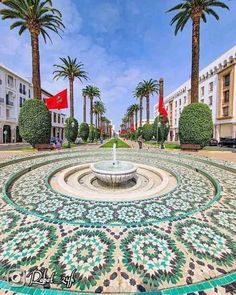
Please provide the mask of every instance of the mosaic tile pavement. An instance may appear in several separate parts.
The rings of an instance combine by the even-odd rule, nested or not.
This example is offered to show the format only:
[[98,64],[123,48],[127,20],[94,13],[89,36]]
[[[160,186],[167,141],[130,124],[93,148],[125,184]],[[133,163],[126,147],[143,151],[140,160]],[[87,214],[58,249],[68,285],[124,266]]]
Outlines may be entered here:
[[[118,150],[118,159],[127,160],[165,169],[177,178],[178,186],[169,193],[146,200],[127,202],[99,202],[69,197],[54,191],[49,184],[50,178],[62,168],[110,158],[110,150],[85,151],[53,152],[27,156],[15,156],[10,159],[0,161],[0,294],[42,294],[42,287],[46,294],[67,294],[116,293],[181,294],[221,294],[236,294],[236,164],[193,156],[160,151],[150,151]],[[22,286],[12,284],[16,277],[21,277]]]

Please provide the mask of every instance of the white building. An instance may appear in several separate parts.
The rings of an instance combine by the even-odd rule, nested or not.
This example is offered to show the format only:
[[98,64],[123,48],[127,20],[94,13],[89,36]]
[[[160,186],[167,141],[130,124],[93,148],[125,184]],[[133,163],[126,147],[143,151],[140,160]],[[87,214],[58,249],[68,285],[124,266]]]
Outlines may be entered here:
[[[236,138],[236,45],[199,72],[199,101],[208,104],[212,111],[212,115],[214,126],[213,137],[217,139],[228,137]],[[178,126],[180,115],[184,107],[191,102],[191,81],[190,79],[184,83],[171,93],[165,97],[165,106],[167,110],[170,124],[170,131],[168,139],[170,141],[179,141],[179,135]],[[153,107],[156,110],[157,105]]]
[[[31,82],[13,71],[4,66],[0,64],[0,143],[21,142],[22,140],[19,134],[18,120],[20,109],[24,101],[33,97],[33,86]],[[65,116],[61,112],[53,109],[52,114],[52,136],[55,134],[56,137],[59,133],[60,138],[64,139],[64,130],[63,132]],[[42,97],[45,98],[48,94],[46,91],[42,90]]]

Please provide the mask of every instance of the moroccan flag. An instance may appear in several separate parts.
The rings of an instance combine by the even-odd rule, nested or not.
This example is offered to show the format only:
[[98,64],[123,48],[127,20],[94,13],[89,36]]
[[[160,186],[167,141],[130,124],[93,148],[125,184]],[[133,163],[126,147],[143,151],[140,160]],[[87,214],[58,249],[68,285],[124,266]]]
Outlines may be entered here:
[[161,96],[159,96],[159,103],[158,108],[159,114],[163,116],[164,119],[166,119],[168,115],[168,114],[165,108],[164,101],[163,97]]
[[63,109],[68,108],[67,95],[67,89],[66,89],[53,96],[46,99],[45,100],[46,105],[48,109]]

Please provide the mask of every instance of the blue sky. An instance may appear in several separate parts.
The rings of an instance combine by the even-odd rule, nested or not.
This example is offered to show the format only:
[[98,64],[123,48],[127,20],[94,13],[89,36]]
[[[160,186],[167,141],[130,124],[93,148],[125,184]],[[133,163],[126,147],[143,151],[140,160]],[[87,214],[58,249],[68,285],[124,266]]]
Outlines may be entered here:
[[[65,56],[77,57],[79,61],[83,62],[90,78],[89,84],[93,84],[101,88],[102,98],[106,105],[108,118],[112,119],[114,124],[119,128],[121,118],[129,105],[137,101],[132,97],[132,93],[138,83],[144,79],[158,79],[163,76],[165,83],[165,94],[169,93],[190,77],[191,61],[191,23],[189,23],[184,31],[174,37],[174,28],[169,25],[172,15],[165,13],[168,9],[180,1],[177,0],[54,0],[53,5],[62,11],[66,28],[62,39],[52,33],[53,44],[41,42],[41,62],[42,86],[50,92],[55,93],[68,86],[66,81],[52,81],[53,64],[58,63],[58,58]],[[213,17],[208,17],[208,23],[201,26],[201,68],[205,66],[227,50],[236,44],[236,0],[225,1],[231,8],[231,12],[219,10],[221,19],[218,23]],[[0,20],[0,62],[26,77],[31,77],[31,51],[29,35],[25,32],[24,36],[19,37],[16,30],[9,31],[9,22]],[[80,121],[82,118],[82,104],[81,89],[87,84],[75,81],[75,108],[76,116]],[[153,97],[151,101],[151,113],[157,98]]]

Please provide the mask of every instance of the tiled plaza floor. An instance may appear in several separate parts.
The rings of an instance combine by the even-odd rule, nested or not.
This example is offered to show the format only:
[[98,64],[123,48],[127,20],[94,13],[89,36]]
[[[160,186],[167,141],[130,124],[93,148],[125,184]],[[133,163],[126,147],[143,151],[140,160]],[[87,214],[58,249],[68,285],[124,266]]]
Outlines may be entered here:
[[[132,161],[169,170],[178,181],[177,187],[167,194],[150,199],[130,202],[98,202],[69,197],[54,191],[49,184],[49,180],[56,172],[65,167],[111,158],[110,150],[95,150],[79,150],[32,154],[28,155],[13,155],[9,158],[0,160],[0,286],[2,294],[20,293],[25,294],[41,294],[42,287],[47,291],[42,294],[68,294],[73,291],[87,294],[92,293],[124,293],[154,292],[152,294],[235,294],[236,269],[236,164],[190,155],[150,150],[118,150],[118,159]],[[17,288],[7,282],[14,272],[22,275],[23,286]],[[43,277],[40,283],[36,280],[39,273]],[[31,286],[33,275],[35,284]]]

